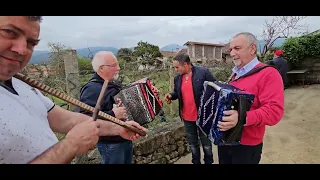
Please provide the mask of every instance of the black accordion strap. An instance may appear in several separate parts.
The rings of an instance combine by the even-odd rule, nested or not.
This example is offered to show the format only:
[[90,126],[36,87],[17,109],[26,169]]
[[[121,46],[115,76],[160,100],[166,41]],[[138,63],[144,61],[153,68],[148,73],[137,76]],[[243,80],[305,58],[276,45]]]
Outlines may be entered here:
[[231,81],[235,74],[233,71],[232,73],[229,78],[228,77],[227,83],[231,82]]

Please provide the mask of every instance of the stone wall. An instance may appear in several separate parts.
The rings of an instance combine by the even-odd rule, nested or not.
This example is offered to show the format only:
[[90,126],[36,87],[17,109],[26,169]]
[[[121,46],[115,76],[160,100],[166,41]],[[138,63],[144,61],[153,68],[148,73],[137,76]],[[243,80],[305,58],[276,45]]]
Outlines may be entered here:
[[[158,127],[148,132],[148,137],[144,138],[134,141],[133,160],[133,164],[172,164],[180,158],[190,153],[190,149],[187,143],[185,136],[185,132],[184,127],[182,122],[178,121],[170,121],[164,126]],[[74,159],[73,163],[80,164],[99,164],[101,158],[97,149],[94,149],[84,156],[78,157]]]
[[184,156],[190,152],[190,150],[185,137],[185,132],[184,127],[182,122],[178,121],[176,122],[172,122],[163,127],[158,128],[153,130],[147,138],[144,138],[134,143],[134,153],[133,164],[169,164],[173,163],[178,160],[182,156]]
[[[301,62],[301,66],[299,68],[303,69],[306,68],[310,70],[306,75],[306,83],[315,84],[319,84],[320,82],[320,59],[306,59]],[[301,78],[300,76],[299,78]]]

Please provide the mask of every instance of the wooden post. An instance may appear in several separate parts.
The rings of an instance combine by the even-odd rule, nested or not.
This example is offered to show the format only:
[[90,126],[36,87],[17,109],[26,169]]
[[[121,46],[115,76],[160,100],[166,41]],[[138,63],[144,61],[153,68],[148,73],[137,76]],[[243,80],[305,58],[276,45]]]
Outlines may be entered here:
[[[62,57],[63,57],[65,69],[66,87],[67,94],[77,99],[79,99],[80,91],[80,84],[79,69],[78,62],[76,54],[76,50],[65,50]],[[76,107],[75,106],[71,106],[70,105],[69,110],[74,111]]]

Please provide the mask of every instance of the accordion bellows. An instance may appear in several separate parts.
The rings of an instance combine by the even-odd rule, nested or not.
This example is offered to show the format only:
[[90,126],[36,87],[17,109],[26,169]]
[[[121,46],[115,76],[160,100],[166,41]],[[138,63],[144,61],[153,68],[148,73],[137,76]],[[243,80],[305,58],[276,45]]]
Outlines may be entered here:
[[[243,91],[231,85],[217,82],[211,82],[205,81],[203,85],[204,87],[203,93],[201,97],[201,100],[198,113],[198,118],[196,122],[200,130],[216,145],[238,145],[241,139],[243,128],[243,126],[246,122],[246,112],[250,109],[252,104],[254,100],[254,95]],[[237,110],[239,115],[238,124],[233,128],[225,132],[221,132],[217,126],[219,121],[222,121],[222,117],[224,116],[223,111],[232,109]]]
[[132,120],[142,125],[152,122],[158,114],[162,108],[163,104],[162,102],[156,95],[152,90],[151,82],[149,78],[144,78],[132,83],[125,87],[115,96],[115,101],[120,100],[122,104],[126,109],[127,116],[128,120]]

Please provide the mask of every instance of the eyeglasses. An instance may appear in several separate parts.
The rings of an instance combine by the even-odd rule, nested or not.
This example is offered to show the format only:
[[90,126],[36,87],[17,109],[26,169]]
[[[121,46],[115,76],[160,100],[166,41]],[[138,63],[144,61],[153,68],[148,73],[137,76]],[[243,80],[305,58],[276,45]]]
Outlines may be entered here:
[[106,65],[101,65],[100,67],[104,66],[113,67],[117,67],[118,65],[118,63],[114,63],[116,64]]

